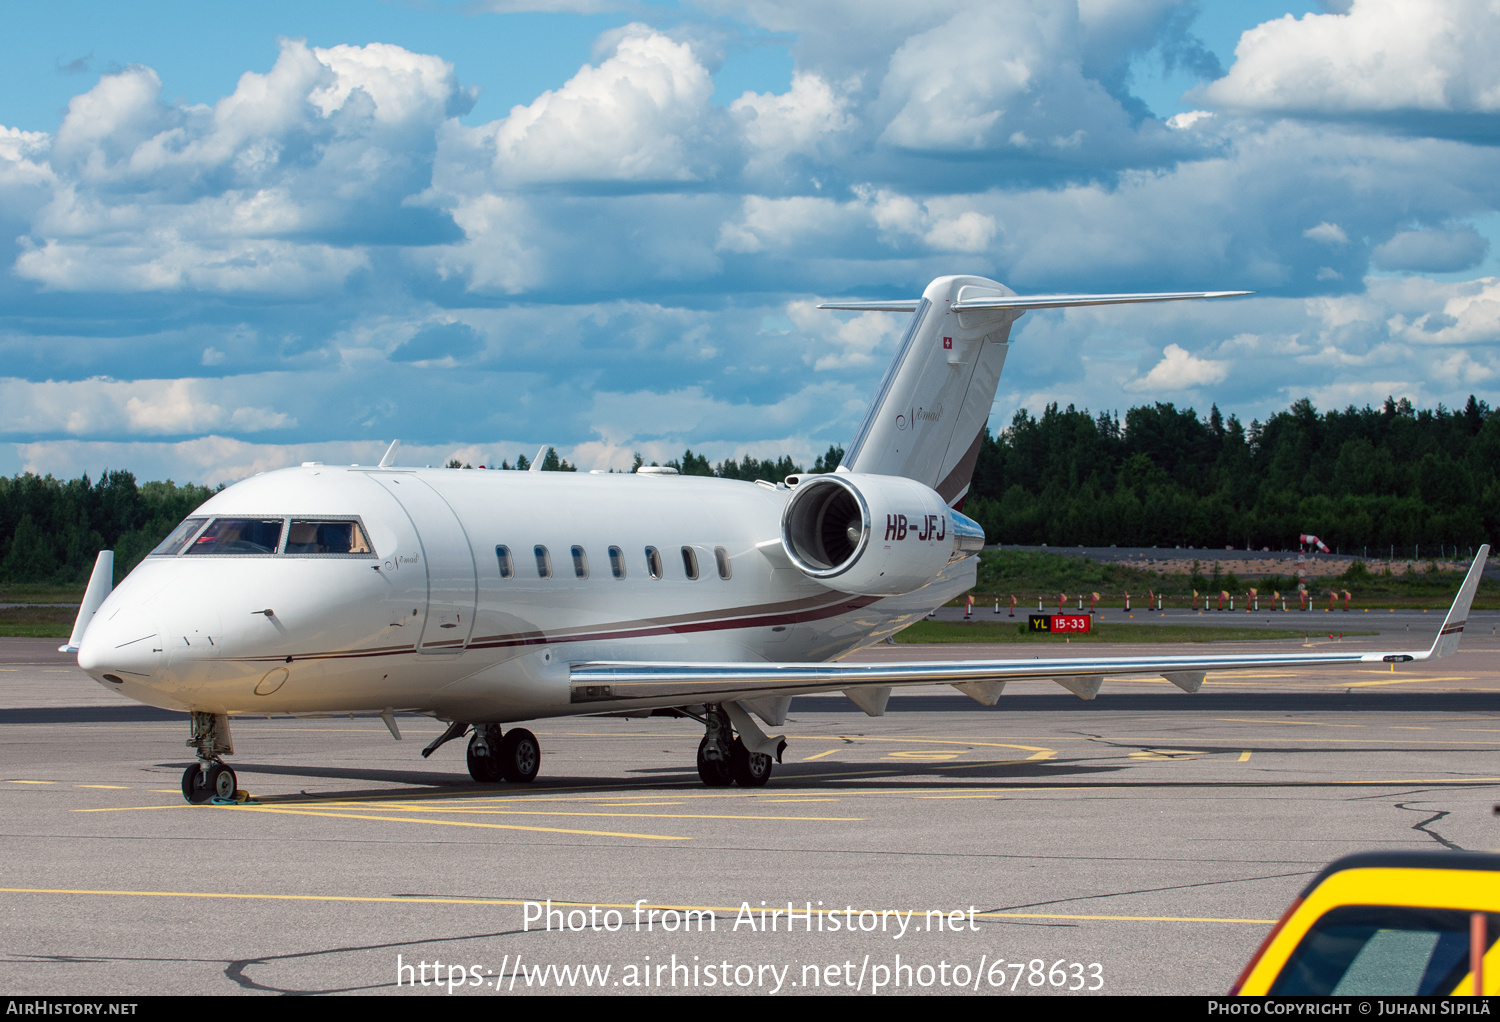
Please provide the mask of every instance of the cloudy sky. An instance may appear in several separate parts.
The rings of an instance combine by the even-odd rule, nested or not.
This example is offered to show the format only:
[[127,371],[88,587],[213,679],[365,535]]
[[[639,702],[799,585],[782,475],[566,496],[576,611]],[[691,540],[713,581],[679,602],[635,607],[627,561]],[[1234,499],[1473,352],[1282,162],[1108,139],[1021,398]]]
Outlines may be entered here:
[[629,465],[632,452],[812,457],[851,435],[903,326],[897,315],[816,312],[819,299],[913,297],[935,275],[978,272],[1025,292],[1251,288],[1253,299],[1141,308],[1031,312],[1020,323],[990,422],[1055,401],[1101,410],[1160,400],[1260,417],[1306,395],[1322,408],[1407,396],[1422,406],[1500,394],[1500,0],[902,0],[688,0],[663,6],[619,0],[22,3],[7,0],[0,80],[0,472],[97,473],[105,467],[213,484],[301,460],[371,463],[397,437],[409,463],[496,462],[550,443],[585,468]]

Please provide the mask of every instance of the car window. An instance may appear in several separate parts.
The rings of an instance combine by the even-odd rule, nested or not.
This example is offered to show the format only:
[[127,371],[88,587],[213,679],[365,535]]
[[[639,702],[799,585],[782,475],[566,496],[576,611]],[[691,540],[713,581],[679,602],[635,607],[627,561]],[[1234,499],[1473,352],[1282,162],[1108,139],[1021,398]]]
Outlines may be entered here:
[[[1449,994],[1468,972],[1470,913],[1464,911],[1376,906],[1344,906],[1320,916],[1296,948],[1269,991],[1272,996],[1345,996],[1366,995],[1421,996]],[[1493,916],[1489,922],[1488,944],[1493,944],[1500,931]]]

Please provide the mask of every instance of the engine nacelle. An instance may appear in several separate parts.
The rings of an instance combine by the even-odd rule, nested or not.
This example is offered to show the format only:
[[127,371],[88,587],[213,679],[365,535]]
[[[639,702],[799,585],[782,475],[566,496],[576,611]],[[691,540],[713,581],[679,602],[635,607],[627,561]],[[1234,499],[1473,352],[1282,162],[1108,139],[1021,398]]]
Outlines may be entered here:
[[907,594],[932,582],[948,563],[976,552],[984,545],[983,530],[975,522],[950,509],[934,490],[913,480],[894,476],[844,473],[801,477],[783,511],[781,532],[784,546],[792,562],[805,574],[836,590],[862,595],[887,596]]

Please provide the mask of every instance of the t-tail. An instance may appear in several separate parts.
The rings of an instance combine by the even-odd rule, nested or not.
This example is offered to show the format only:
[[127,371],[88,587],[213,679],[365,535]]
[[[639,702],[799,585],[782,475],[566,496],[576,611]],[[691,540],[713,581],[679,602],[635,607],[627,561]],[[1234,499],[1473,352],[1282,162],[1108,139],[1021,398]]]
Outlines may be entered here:
[[906,477],[932,487],[951,507],[960,508],[968,491],[1008,348],[1012,325],[1026,310],[1238,296],[1251,292],[1188,292],[1136,294],[1019,296],[999,282],[976,276],[945,276],[931,282],[920,299],[824,303],[818,308],[860,311],[910,311],[914,314],[840,468],[847,471]]

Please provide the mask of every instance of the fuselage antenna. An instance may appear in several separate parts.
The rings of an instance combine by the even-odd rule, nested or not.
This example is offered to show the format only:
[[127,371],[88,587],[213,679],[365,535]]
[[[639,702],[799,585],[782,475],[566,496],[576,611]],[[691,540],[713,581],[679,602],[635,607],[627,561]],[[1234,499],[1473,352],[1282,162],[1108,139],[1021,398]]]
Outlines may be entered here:
[[392,441],[387,450],[380,460],[377,467],[382,469],[392,467],[394,463],[394,459],[396,452],[400,445],[399,438]]

